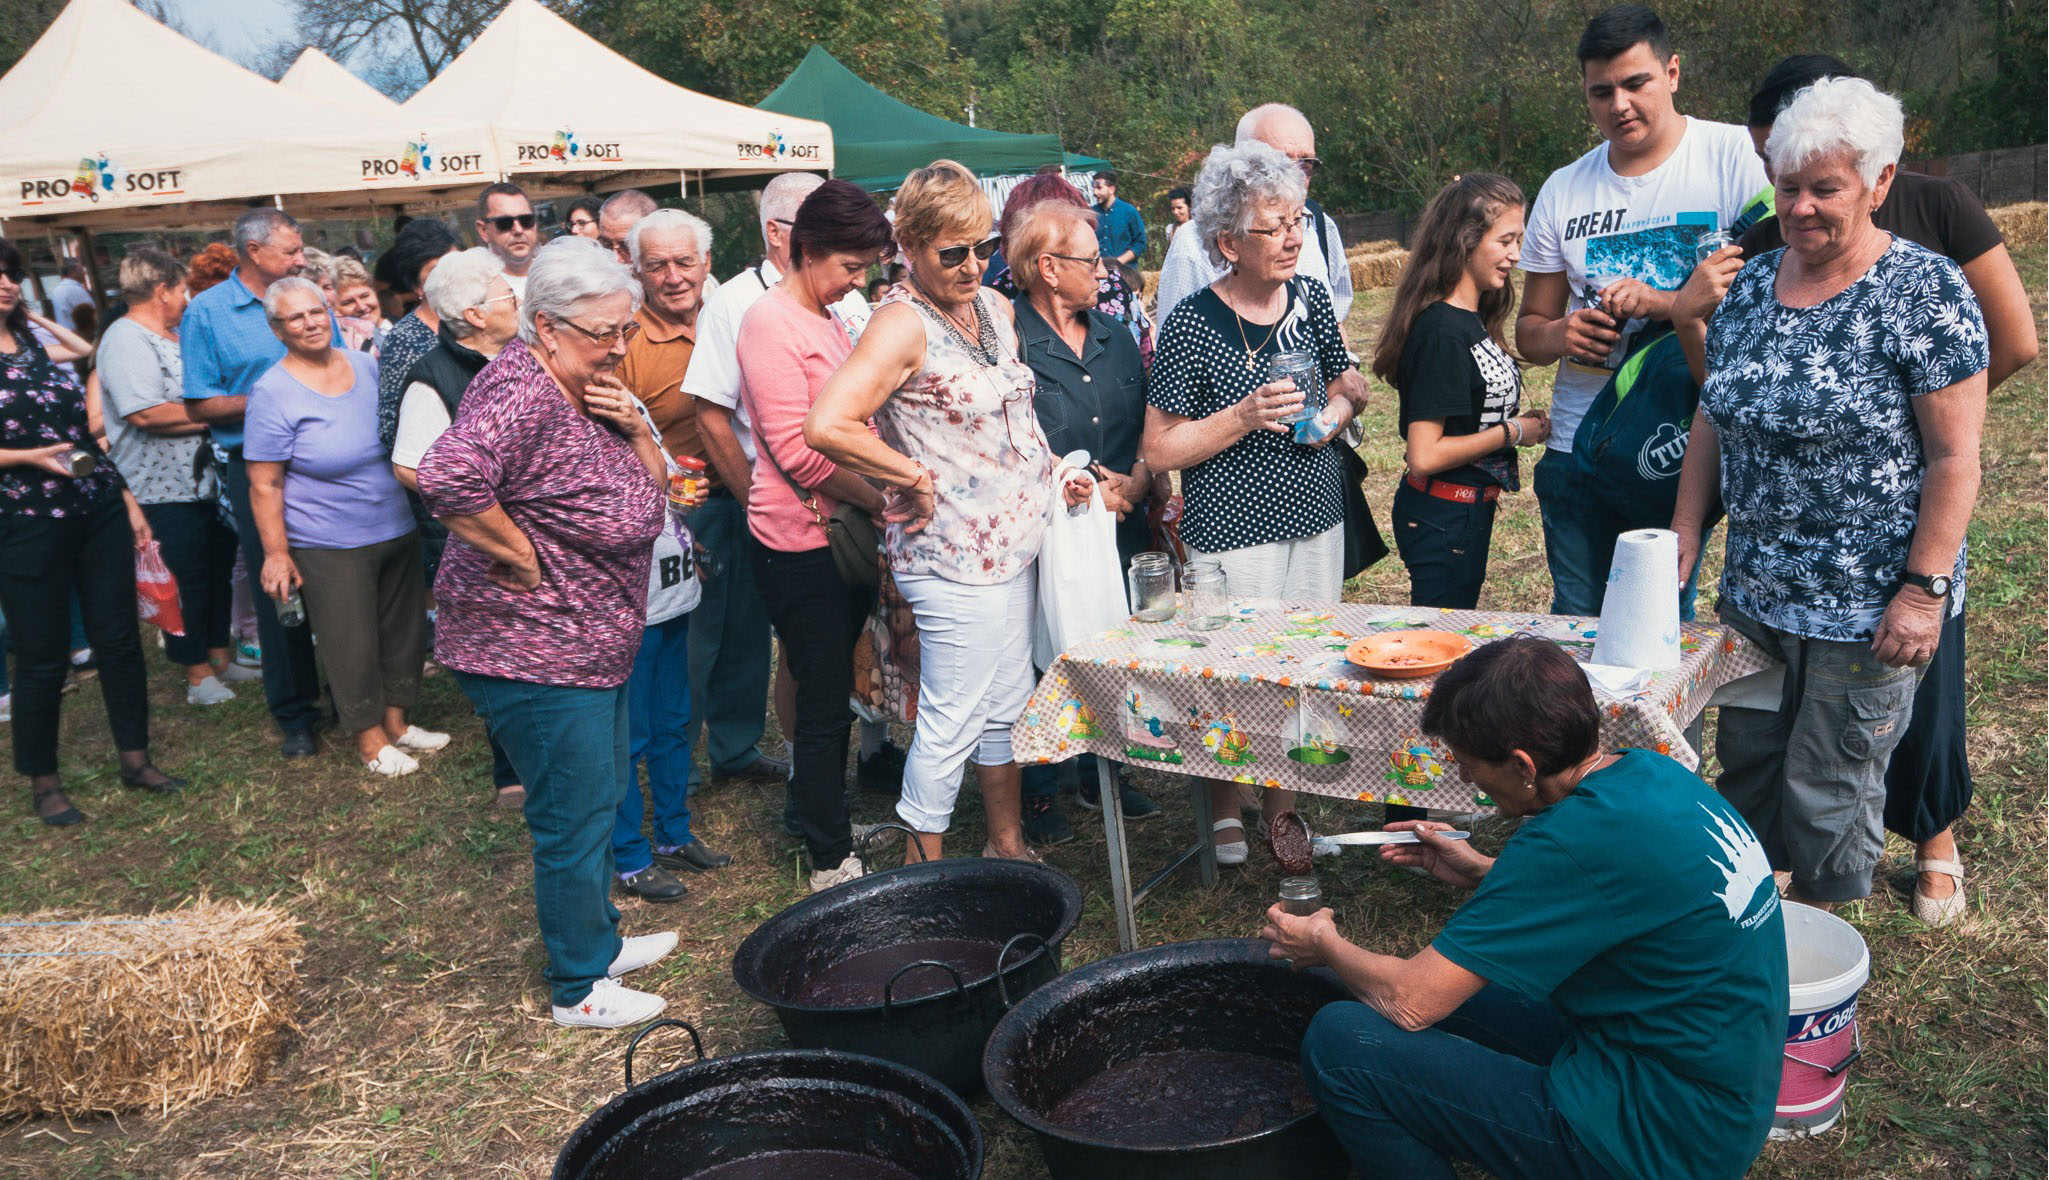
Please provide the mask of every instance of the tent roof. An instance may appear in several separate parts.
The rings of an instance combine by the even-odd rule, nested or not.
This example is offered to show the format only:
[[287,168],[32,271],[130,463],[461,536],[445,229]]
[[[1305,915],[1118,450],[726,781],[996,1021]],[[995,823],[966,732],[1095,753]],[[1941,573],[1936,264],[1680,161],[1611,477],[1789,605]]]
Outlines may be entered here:
[[470,185],[495,177],[499,165],[480,128],[464,133],[454,121],[429,124],[391,112],[345,107],[279,86],[195,44],[121,0],[73,0],[0,83],[0,219],[69,226],[221,223],[249,204],[280,196],[295,213],[314,202],[290,199],[309,193],[358,211],[376,202],[404,201],[449,185]]
[[534,0],[512,0],[503,11],[455,60],[400,108],[408,114],[484,120],[489,124],[507,175],[533,192],[550,193],[643,183],[675,183],[685,171],[716,177],[801,170],[830,170],[834,164],[832,129],[823,123],[777,115],[706,96],[672,84],[620,56]]
[[396,102],[357,76],[316,47],[305,48],[277,83],[287,89],[348,107],[396,112],[399,106]]
[[[939,158],[955,159],[980,175],[1022,174],[1066,159],[1057,135],[1010,133],[956,123],[908,105],[861,79],[816,43],[793,72],[758,105],[764,110],[822,120],[832,126],[837,154],[835,173],[874,192],[896,188],[908,173]],[[1103,162],[1076,156],[1071,162],[1090,166]]]

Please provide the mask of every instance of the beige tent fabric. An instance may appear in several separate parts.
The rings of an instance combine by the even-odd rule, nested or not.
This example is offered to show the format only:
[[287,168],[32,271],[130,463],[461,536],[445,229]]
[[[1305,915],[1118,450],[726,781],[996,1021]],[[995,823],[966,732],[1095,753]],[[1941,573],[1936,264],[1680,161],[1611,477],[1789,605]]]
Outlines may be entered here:
[[0,83],[0,225],[26,219],[43,226],[152,226],[226,222],[250,202],[276,198],[295,213],[319,203],[352,209],[413,202],[438,189],[473,188],[498,177],[499,161],[479,121],[428,120],[390,108],[346,107],[279,86],[189,41],[121,0],[74,0]]
[[348,108],[376,110],[395,113],[400,105],[357,76],[317,48],[309,46],[301,52],[277,83],[284,88]]
[[610,50],[534,0],[513,0],[461,55],[402,106],[405,113],[429,117],[482,119],[490,124],[507,176],[537,195],[678,182],[682,173],[713,177],[802,170],[830,171],[833,161],[832,131],[824,123],[776,114],[712,98],[669,83]]

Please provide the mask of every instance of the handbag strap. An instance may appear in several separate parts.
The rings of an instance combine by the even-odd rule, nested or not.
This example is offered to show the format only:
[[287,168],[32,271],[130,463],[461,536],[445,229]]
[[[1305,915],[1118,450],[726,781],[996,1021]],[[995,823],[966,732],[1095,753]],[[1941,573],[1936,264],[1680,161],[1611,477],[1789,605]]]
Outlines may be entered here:
[[829,534],[825,519],[819,508],[815,493],[799,484],[782,466],[776,458],[766,439],[757,436],[757,452],[769,458],[771,464],[789,485],[799,502],[809,509],[822,532]]

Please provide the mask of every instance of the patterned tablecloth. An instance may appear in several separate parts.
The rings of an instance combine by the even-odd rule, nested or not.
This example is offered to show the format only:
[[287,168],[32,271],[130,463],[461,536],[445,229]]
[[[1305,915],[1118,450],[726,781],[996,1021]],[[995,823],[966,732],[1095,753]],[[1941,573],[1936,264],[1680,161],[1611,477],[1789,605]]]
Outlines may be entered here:
[[[1218,630],[1196,631],[1179,623],[1128,623],[1062,655],[1043,677],[1013,732],[1019,763],[1053,763],[1088,752],[1126,763],[1155,764],[1187,774],[1345,798],[1459,810],[1493,805],[1457,773],[1445,748],[1420,733],[1420,715],[1434,679],[1379,680],[1347,661],[1343,649],[1356,638],[1392,630],[1430,628],[1469,636],[1476,645],[1523,633],[1551,639],[1582,663],[1590,661],[1598,620],[1526,614],[1259,600],[1238,603],[1231,622]],[[1691,623],[1682,626],[1682,667],[1655,675],[1647,687],[1619,698],[1597,689],[1604,746],[1655,749],[1697,769],[1700,760],[1682,733],[1720,685],[1770,666],[1771,660],[1735,632],[1716,624]]]

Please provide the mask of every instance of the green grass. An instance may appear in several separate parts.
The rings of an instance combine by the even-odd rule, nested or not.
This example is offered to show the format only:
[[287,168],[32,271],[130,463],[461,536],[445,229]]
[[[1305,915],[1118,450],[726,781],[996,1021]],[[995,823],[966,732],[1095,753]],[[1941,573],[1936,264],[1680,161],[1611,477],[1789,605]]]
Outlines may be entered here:
[[[175,801],[123,791],[114,779],[103,711],[92,685],[66,699],[63,755],[68,784],[92,823],[63,832],[39,826],[18,784],[0,820],[0,909],[132,914],[202,896],[263,899],[300,919],[307,940],[298,1030],[268,1078],[245,1093],[162,1117],[0,1122],[0,1177],[539,1177],[575,1124],[618,1091],[625,1036],[558,1029],[547,1018],[523,827],[492,809],[479,727],[449,677],[430,678],[418,719],[457,732],[457,744],[406,781],[373,781],[352,767],[335,743],[313,764],[280,762],[258,691],[204,715],[185,709],[174,672],[159,668],[152,685],[158,760],[196,783]],[[1873,975],[1860,1008],[1866,1055],[1853,1071],[1844,1128],[1813,1142],[1769,1146],[1751,1174],[1765,1178],[2040,1177],[2044,1161],[2044,369],[2038,363],[1994,396],[1985,447],[1986,482],[1974,523],[1969,720],[1978,795],[1958,834],[1971,873],[1969,922],[1945,933],[1921,929],[1889,895],[1844,908],[1871,946]],[[681,952],[637,978],[703,1031],[712,1054],[782,1045],[774,1016],[739,994],[728,973],[733,948],[763,919],[803,896],[795,849],[779,832],[780,790],[728,785],[699,796],[699,832],[739,858],[733,869],[691,880],[692,896],[673,907],[624,902],[626,930],[679,929]],[[1457,902],[1452,892],[1353,856],[1321,875],[1346,931],[1376,949],[1409,953],[1424,944]],[[1186,874],[1161,889],[1138,916],[1145,942],[1254,934],[1279,872],[1263,857],[1207,889]],[[1550,597],[1534,503],[1528,493],[1506,499],[1496,530],[1486,606],[1540,611]],[[1066,951],[1070,966],[1114,952],[1101,832],[1076,811],[1080,839],[1049,856],[1086,889],[1086,912]],[[991,1180],[1043,1177],[1033,1142],[985,1099],[980,1103]],[[1369,419],[1370,496],[1383,517],[1400,466],[1391,395],[1379,389]],[[1188,808],[1157,773],[1144,772],[1168,816],[1133,829],[1137,861],[1159,862],[1186,828]],[[1404,603],[1407,579],[1393,558],[1347,589],[1353,600]],[[2044,251],[2038,244],[2016,252],[2041,315]],[[1355,342],[1367,340],[1386,293],[1364,296],[1349,325]],[[667,1042],[652,1044],[642,1070],[682,1059]],[[883,818],[889,801],[864,796],[858,818]],[[1319,799],[1308,810],[1336,823],[1345,805]],[[981,820],[969,789],[962,832],[978,832]],[[1909,850],[1894,839],[1887,867],[1903,863]],[[1531,372],[1532,396],[1543,401],[1547,378]]]

